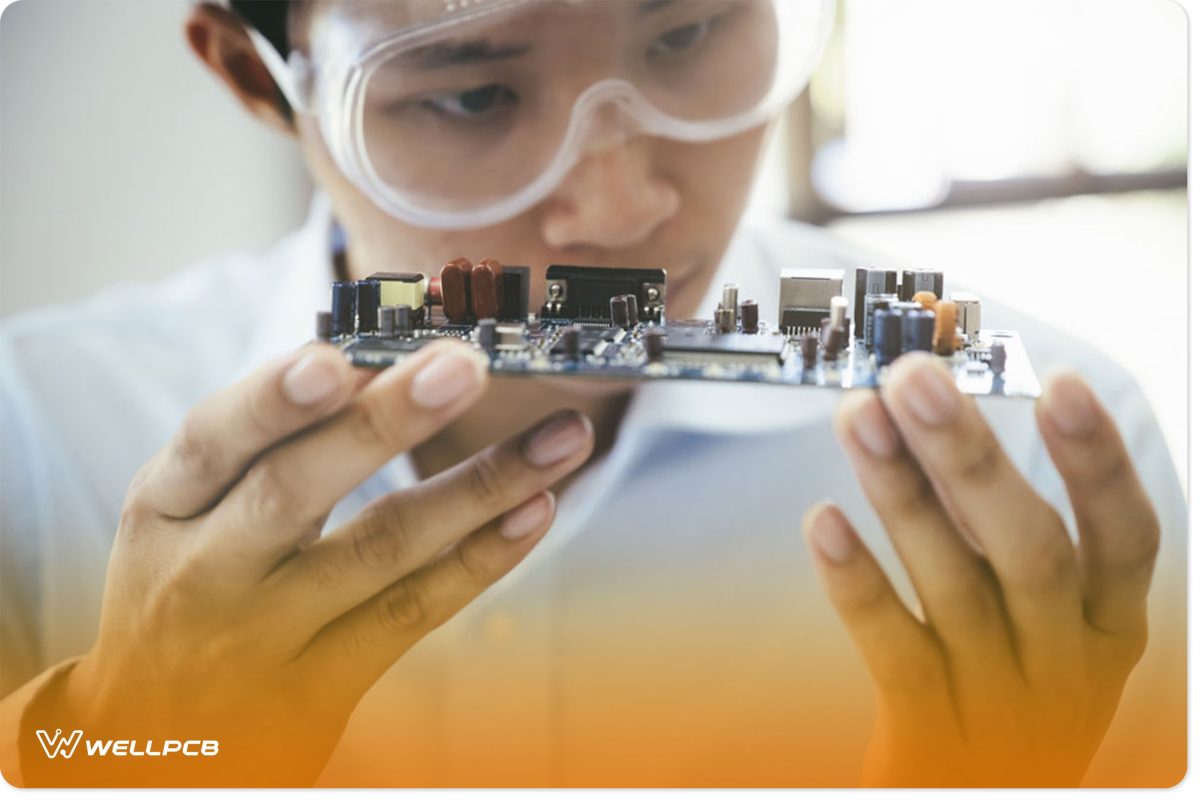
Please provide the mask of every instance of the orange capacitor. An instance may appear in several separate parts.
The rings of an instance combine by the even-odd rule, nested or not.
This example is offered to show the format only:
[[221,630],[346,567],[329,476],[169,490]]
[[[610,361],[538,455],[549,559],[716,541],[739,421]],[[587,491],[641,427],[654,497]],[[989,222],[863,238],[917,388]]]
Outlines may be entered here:
[[473,267],[470,261],[460,257],[444,264],[440,273],[440,283],[443,312],[450,323],[461,323],[467,320],[470,308],[470,280]]
[[485,258],[475,265],[471,273],[471,305],[477,319],[493,318],[498,316],[503,306],[503,267],[497,259]]
[[935,319],[933,338],[933,349],[936,354],[944,356],[952,355],[956,349],[957,339],[957,305],[951,301],[939,301],[934,305]]
[[937,295],[932,292],[926,291],[921,291],[915,293],[912,297],[912,301],[920,304],[924,310],[933,311],[938,301]]

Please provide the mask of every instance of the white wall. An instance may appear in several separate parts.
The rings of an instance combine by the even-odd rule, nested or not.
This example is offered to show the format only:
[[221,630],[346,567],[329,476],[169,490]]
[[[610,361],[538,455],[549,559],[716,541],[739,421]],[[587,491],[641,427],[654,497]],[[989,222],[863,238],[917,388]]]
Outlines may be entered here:
[[260,249],[300,222],[307,207],[311,188],[296,150],[287,139],[255,123],[189,52],[182,25],[190,4],[185,0],[77,2],[66,0],[28,0],[7,7],[0,18],[0,315],[46,303],[77,298],[119,280],[158,278],[210,254],[237,248]]

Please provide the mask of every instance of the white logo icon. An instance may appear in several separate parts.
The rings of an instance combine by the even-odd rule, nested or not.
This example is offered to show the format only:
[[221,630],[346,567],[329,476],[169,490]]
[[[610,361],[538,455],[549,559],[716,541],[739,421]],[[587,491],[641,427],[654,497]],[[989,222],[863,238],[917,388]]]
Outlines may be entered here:
[[52,737],[46,730],[38,729],[36,734],[48,758],[54,758],[60,755],[66,759],[70,759],[83,735],[83,731],[79,729],[74,730],[70,736],[64,736],[61,729],[57,729]]

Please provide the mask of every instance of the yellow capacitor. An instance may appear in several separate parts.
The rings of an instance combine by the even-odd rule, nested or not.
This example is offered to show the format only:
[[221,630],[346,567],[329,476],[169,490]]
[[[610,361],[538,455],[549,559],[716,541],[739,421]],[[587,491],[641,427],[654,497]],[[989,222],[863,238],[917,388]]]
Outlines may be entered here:
[[956,348],[958,338],[957,329],[957,305],[951,301],[939,301],[934,305],[935,319],[933,338],[933,349],[936,354],[944,356],[952,355]]
[[938,301],[937,295],[932,292],[926,291],[921,291],[915,293],[912,297],[912,301],[920,304],[924,310],[932,311]]

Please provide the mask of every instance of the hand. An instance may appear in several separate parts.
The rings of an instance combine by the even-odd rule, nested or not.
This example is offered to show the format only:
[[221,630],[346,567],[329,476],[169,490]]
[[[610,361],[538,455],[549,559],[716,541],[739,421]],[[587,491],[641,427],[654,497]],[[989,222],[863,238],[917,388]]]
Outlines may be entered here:
[[907,608],[841,512],[827,503],[810,509],[804,520],[807,538],[825,588],[870,670],[877,689],[878,715],[863,774],[865,784],[897,786],[1078,786],[1115,713],[1126,679],[1145,648],[1147,632],[1146,598],[1158,544],[1158,522],[1112,420],[1079,377],[1063,375],[1049,381],[1035,411],[1040,432],[1068,491],[1080,537],[1076,548],[1056,511],[1018,474],[972,400],[959,393],[948,370],[935,357],[922,355],[899,359],[882,393],[852,392],[839,408],[834,426],[866,494],[884,524],[920,600],[920,619]]
[[31,714],[26,728],[83,728],[85,738],[153,739],[218,739],[219,756],[44,759],[30,731],[22,731],[29,782],[134,785],[308,785],[318,777],[359,699],[396,659],[520,561],[549,529],[555,508],[549,487],[586,461],[594,439],[589,421],[575,412],[558,412],[536,429],[496,445],[416,486],[378,499],[349,523],[318,538],[333,505],[392,458],[437,432],[481,397],[488,376],[481,360],[458,342],[433,342],[410,358],[366,380],[333,348],[319,344],[278,361],[194,407],[169,445],[137,473],[126,499],[110,562],[97,644]]

